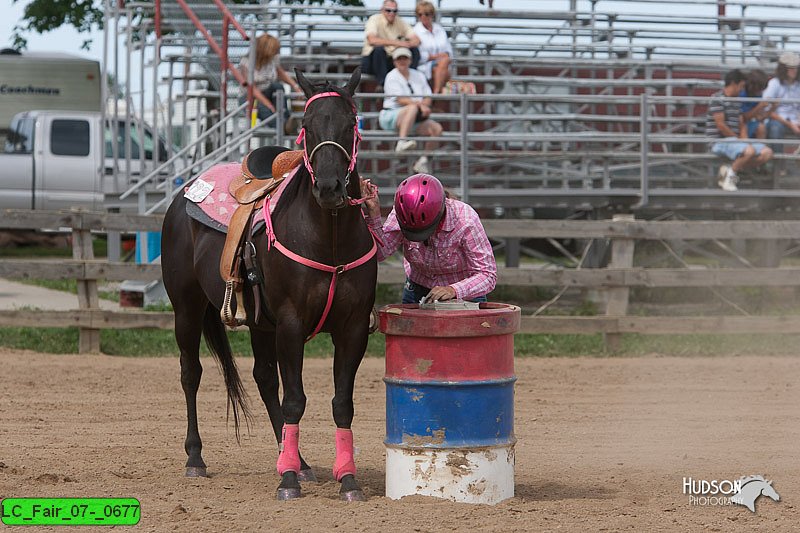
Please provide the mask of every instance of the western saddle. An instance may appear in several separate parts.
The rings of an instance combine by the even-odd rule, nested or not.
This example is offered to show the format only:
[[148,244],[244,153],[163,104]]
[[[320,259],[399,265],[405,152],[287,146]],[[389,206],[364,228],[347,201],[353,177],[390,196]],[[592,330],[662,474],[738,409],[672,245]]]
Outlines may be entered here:
[[[229,186],[229,192],[239,205],[231,217],[220,262],[220,273],[225,285],[225,294],[220,314],[223,323],[232,328],[243,325],[247,319],[242,293],[244,280],[242,276],[242,262],[248,280],[253,286],[255,302],[255,321],[259,320],[261,310],[259,284],[263,281],[255,260],[256,251],[251,239],[253,214],[259,201],[276,189],[281,184],[288,174],[303,161],[303,150],[283,151],[274,158],[274,147],[262,147],[251,151],[243,160],[241,174],[232,180]],[[235,317],[232,313],[231,305],[234,292],[237,301]]]

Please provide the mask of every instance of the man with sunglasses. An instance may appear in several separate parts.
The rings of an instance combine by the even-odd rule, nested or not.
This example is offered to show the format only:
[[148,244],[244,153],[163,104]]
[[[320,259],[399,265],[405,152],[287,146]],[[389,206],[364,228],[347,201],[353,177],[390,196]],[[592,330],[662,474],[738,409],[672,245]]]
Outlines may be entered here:
[[381,12],[371,16],[367,21],[364,34],[365,38],[362,53],[362,72],[375,76],[379,92],[383,90],[383,85],[387,74],[394,66],[391,56],[396,48],[401,47],[410,49],[412,54],[411,69],[417,66],[420,56],[418,49],[420,38],[415,34],[411,26],[398,16],[398,3],[394,0],[385,0],[382,5]]

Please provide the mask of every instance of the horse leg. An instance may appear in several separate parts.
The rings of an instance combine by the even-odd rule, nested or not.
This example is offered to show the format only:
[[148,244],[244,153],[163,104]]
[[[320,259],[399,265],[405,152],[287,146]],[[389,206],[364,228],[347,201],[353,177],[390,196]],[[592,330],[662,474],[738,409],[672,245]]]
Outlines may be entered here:
[[351,426],[354,413],[353,396],[355,377],[367,346],[368,334],[368,322],[364,321],[363,325],[359,323],[346,330],[340,329],[331,335],[335,347],[334,356],[334,375],[335,393],[332,402],[333,415],[336,426],[336,458],[333,469],[334,477],[341,483],[340,498],[346,501],[366,501],[366,497],[355,479],[356,469],[354,458],[353,436]]
[[[266,407],[275,436],[280,448],[282,440],[282,431],[284,420],[278,394],[279,384],[275,346],[275,332],[266,332],[251,328],[250,332],[252,349],[254,354],[254,363],[253,374],[262,400]],[[317,482],[317,478],[311,468],[299,453],[301,466],[297,475],[299,481]]]
[[299,423],[304,413],[306,402],[302,381],[302,367],[303,361],[304,339],[300,324],[284,325],[279,324],[276,343],[277,353],[281,355],[279,368],[284,390],[284,396],[281,404],[284,422],[282,430],[282,448],[277,463],[277,468],[282,478],[277,493],[277,499],[282,500],[293,499],[301,496],[298,474],[302,468],[299,453]]
[[[194,305],[187,305],[175,308],[175,337],[180,350],[181,382],[185,397],[187,412],[187,433],[184,447],[188,457],[186,464],[186,477],[207,477],[207,468],[201,454],[202,450],[202,443],[198,428],[197,411],[197,396],[202,374],[202,367],[199,356],[202,320],[204,310],[208,303],[204,304]],[[198,288],[197,294],[202,294]]]

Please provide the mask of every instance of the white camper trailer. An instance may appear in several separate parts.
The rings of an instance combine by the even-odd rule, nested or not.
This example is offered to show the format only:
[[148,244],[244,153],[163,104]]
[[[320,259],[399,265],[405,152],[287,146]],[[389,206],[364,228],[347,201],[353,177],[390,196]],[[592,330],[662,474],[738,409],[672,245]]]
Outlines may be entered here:
[[100,112],[102,95],[101,90],[101,71],[99,62],[63,53],[47,53],[23,52],[22,54],[12,53],[0,54],[0,144],[4,141],[13,117],[19,112],[33,110],[59,110]]

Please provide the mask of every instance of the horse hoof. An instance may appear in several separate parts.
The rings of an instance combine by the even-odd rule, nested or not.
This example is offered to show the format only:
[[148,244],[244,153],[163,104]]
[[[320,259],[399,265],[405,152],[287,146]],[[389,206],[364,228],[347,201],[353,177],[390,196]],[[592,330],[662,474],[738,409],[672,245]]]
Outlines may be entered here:
[[305,482],[316,482],[318,481],[312,469],[308,468],[300,471],[297,476],[298,481]]
[[352,491],[340,492],[340,498],[342,501],[346,501],[350,502],[355,501],[368,501],[362,490],[350,490]]
[[186,467],[186,472],[185,477],[192,477],[190,478],[199,477],[207,477],[207,471],[206,467]]
[[277,488],[277,500],[282,501],[286,501],[296,499],[301,497],[301,489],[297,488]]

